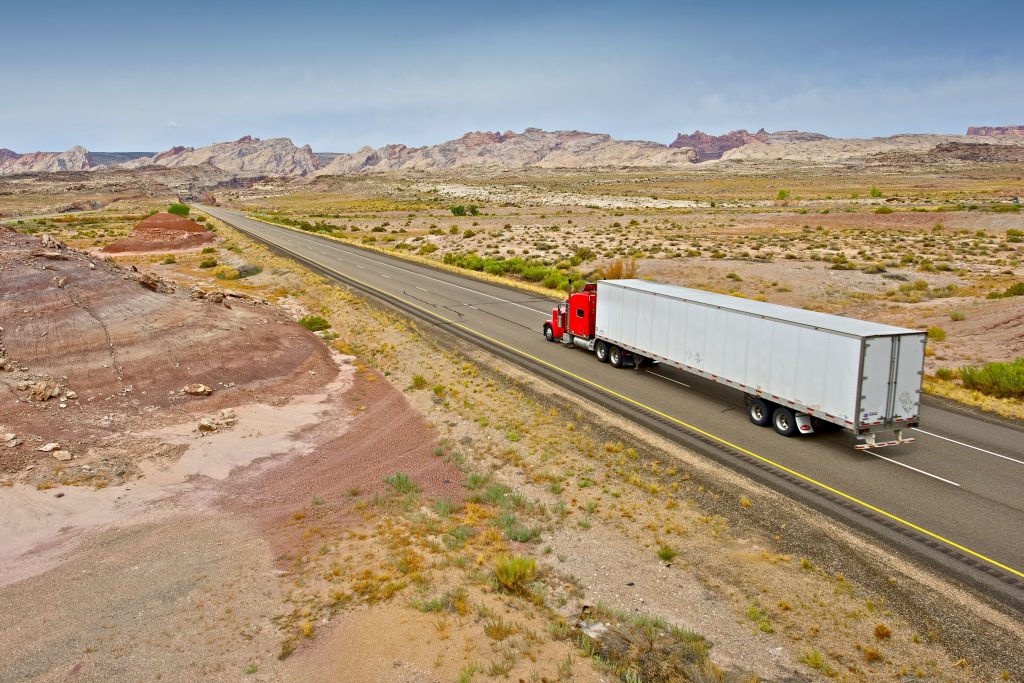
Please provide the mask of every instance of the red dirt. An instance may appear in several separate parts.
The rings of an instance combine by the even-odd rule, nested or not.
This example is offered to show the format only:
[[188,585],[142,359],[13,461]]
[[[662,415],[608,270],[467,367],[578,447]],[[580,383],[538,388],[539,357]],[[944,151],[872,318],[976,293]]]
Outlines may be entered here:
[[[3,431],[16,433],[23,444],[0,451],[0,472],[15,472],[46,455],[34,451],[40,444],[55,441],[76,454],[103,437],[189,419],[196,414],[252,402],[270,402],[314,390],[337,375],[337,368],[323,342],[270,306],[232,296],[218,304],[162,282],[159,292],[140,283],[140,274],[72,248],[44,246],[39,237],[0,230],[0,367],[6,364],[10,371],[0,371],[0,413]],[[31,400],[31,390],[18,387],[46,380],[78,394],[74,399]],[[194,383],[203,383],[215,391],[208,397],[181,394],[183,386]]]
[[[283,566],[305,553],[318,538],[310,538],[308,530],[313,526],[328,535],[354,525],[359,519],[356,504],[388,491],[383,477],[401,470],[417,483],[424,498],[462,500],[466,494],[462,473],[432,453],[437,435],[401,393],[371,370],[357,372],[353,386],[345,395],[344,404],[321,418],[317,425],[296,438],[318,444],[310,454],[294,457],[278,466],[263,468],[256,462],[248,475],[234,476],[224,484],[220,506],[227,511],[252,515],[261,533],[270,543],[276,560]],[[351,418],[350,425],[338,436],[338,423]],[[303,516],[299,525],[296,512]]]
[[216,237],[203,226],[180,216],[168,213],[157,213],[137,223],[129,236],[104,247],[102,251],[108,253],[164,251],[190,249],[213,242]]

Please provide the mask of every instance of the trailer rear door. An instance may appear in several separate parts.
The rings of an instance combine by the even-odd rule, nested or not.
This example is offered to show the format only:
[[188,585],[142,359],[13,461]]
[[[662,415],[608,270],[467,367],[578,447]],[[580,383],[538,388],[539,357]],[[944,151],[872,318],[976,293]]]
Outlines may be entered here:
[[915,421],[919,410],[924,334],[908,334],[865,338],[863,345],[863,360],[861,388],[858,416],[859,427],[876,428],[880,425],[899,427],[901,422]]

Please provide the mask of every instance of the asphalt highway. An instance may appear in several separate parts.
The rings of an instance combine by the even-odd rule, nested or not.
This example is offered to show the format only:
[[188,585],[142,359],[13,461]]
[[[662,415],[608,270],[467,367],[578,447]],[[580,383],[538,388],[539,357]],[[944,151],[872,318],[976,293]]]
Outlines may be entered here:
[[204,211],[276,249],[407,313],[430,321],[576,391],[582,401],[589,400],[642,423],[799,498],[819,509],[911,552],[1018,605],[1024,604],[1024,429],[931,405],[923,405],[915,443],[869,451],[854,450],[855,437],[844,431],[785,438],[749,422],[741,393],[673,368],[618,369],[598,362],[592,353],[545,341],[541,331],[554,301],[250,218],[240,212],[216,207],[200,207]]

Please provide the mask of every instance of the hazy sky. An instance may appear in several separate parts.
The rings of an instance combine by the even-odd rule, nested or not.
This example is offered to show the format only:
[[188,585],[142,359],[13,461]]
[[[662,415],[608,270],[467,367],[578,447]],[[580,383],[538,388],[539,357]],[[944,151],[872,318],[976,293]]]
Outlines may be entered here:
[[250,134],[261,137],[287,136],[318,151],[347,151],[394,142],[418,145],[444,141],[469,130],[580,129],[669,143],[678,131],[724,132],[735,128],[802,129],[838,136],[871,136],[905,132],[963,132],[968,125],[1024,124],[1024,39],[1019,2],[914,2],[861,0],[857,2],[556,2],[378,2],[374,3],[250,1],[90,2],[5,2],[0,70],[0,145],[20,152],[65,149],[78,143],[97,151],[156,151],[178,144],[198,146]]

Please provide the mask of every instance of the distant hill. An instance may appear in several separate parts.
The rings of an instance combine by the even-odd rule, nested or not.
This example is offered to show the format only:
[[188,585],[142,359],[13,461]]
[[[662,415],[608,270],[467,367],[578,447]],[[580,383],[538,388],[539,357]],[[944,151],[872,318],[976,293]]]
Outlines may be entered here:
[[245,136],[235,141],[218,143],[199,148],[178,146],[154,155],[137,158],[122,164],[122,168],[140,168],[148,166],[183,167],[208,163],[219,169],[231,172],[240,177],[264,176],[304,176],[320,168],[323,164],[308,146],[296,147],[289,138],[278,138],[263,140],[249,136]]
[[429,173],[451,171],[501,172],[530,169],[666,169],[691,167],[695,164],[784,162],[817,165],[855,163],[881,163],[898,159],[1006,162],[1019,157],[1019,152],[1001,147],[1024,145],[1024,125],[969,127],[964,135],[905,134],[874,138],[832,138],[819,133],[791,130],[768,132],[762,128],[753,133],[741,129],[714,136],[696,129],[692,134],[679,133],[670,144],[639,140],[621,140],[605,134],[574,130],[550,131],[530,127],[521,132],[469,132],[453,140],[415,148],[395,143],[376,148],[365,146],[354,152],[313,152],[309,145],[298,147],[288,138],[261,139],[250,136],[197,148],[177,146],[161,152],[91,152],[79,146],[65,152],[37,152],[25,155],[0,147],[0,175],[93,170],[99,168],[139,169],[180,168],[204,169],[200,175],[233,178],[245,183],[261,177],[293,177],[398,172]]
[[0,162],[0,175],[6,175],[22,173],[72,171],[88,170],[95,167],[95,163],[90,154],[86,149],[80,146],[76,146],[64,152],[37,152],[10,157],[4,162]]
[[1007,136],[1024,138],[1024,125],[1016,125],[1014,126],[978,127],[971,127],[967,129],[967,136],[1002,137]]
[[436,171],[450,169],[512,170],[530,168],[617,168],[690,166],[697,158],[692,149],[675,148],[655,142],[617,140],[608,135],[573,130],[548,132],[537,128],[527,128],[523,133],[507,132],[470,132],[457,139],[431,146],[413,147],[397,144],[378,148],[364,147],[353,153],[339,155],[315,175],[339,175],[400,170],[407,171]]

